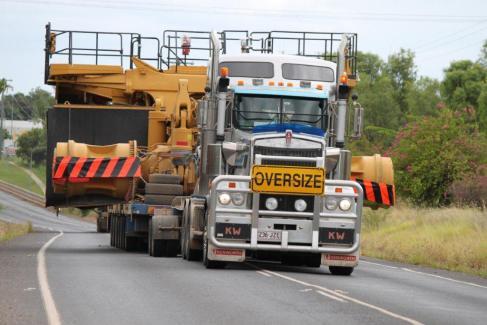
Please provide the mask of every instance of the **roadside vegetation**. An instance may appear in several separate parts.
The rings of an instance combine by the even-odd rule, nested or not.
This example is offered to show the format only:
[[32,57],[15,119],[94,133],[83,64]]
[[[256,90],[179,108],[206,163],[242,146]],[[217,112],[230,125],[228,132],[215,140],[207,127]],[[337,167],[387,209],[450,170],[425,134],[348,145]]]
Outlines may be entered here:
[[41,189],[23,169],[8,162],[8,160],[2,159],[4,160],[0,160],[0,180],[13,184],[40,195],[44,195]]
[[[0,221],[0,242],[3,241],[7,240],[32,232],[32,225],[30,222],[26,224],[17,224],[5,222],[1,220]],[[0,214],[3,207],[0,204]]]
[[415,208],[401,204],[397,207],[385,210],[381,209],[377,210],[365,209],[362,230],[362,254],[368,256],[382,259],[467,273],[487,278],[487,211],[476,208],[459,207],[437,208]]

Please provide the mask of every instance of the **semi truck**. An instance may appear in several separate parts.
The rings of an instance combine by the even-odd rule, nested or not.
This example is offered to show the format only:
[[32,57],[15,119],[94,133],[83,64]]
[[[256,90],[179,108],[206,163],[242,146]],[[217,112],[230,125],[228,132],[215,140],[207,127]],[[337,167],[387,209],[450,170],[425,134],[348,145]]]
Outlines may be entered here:
[[[243,262],[249,259],[274,260],[290,265],[327,266],[332,274],[350,275],[359,261],[362,209],[365,203],[386,207],[394,204],[393,168],[390,158],[379,156],[353,156],[347,148],[348,140],[361,138],[364,112],[353,90],[358,80],[356,68],[357,34],[280,31],[263,32],[233,31],[212,32],[167,30],[163,32],[162,40],[133,33],[112,33],[54,30],[47,24],[46,29],[46,83],[55,86],[57,104],[48,113],[48,156],[54,157],[46,175],[52,186],[46,193],[46,205],[97,208],[110,228],[110,245],[128,250],[146,249],[151,256],[180,256],[189,260],[202,260],[207,268],[219,268],[230,262]],[[93,37],[96,46],[74,46],[78,35]],[[119,60],[119,65],[100,64],[106,58]],[[74,63],[77,57],[95,59],[89,63]],[[100,44],[100,39],[112,37],[111,47]],[[155,49],[152,56],[142,49],[146,46]],[[61,57],[61,64],[52,60]]]

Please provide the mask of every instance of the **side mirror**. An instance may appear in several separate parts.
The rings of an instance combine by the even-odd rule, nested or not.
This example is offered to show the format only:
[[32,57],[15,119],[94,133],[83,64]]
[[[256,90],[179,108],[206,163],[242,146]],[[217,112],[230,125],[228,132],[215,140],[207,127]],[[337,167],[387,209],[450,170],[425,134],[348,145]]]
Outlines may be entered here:
[[351,139],[356,140],[360,139],[362,137],[364,120],[364,110],[362,106],[360,104],[356,103],[354,109],[353,128],[353,132],[351,136]]
[[246,159],[248,151],[248,145],[243,143],[227,142],[223,142],[222,147],[223,156],[227,164],[233,167],[245,167]]

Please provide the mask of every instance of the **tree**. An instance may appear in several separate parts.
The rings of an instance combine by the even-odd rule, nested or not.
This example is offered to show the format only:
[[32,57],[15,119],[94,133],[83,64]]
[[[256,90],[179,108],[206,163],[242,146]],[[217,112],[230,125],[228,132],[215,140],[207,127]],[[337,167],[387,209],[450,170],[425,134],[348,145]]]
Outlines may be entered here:
[[366,74],[374,82],[378,77],[382,75],[385,63],[378,55],[372,53],[364,52],[357,52],[357,70],[360,78],[362,74]]
[[423,117],[403,128],[397,135],[393,145],[391,154],[394,164],[396,184],[398,193],[410,198],[414,203],[435,206],[443,205],[449,203],[448,190],[454,181],[462,179],[468,175],[474,174],[485,159],[486,153],[481,149],[487,145],[475,128],[473,129],[470,121],[472,112],[468,110],[454,112],[443,108],[437,117]]
[[461,61],[452,62],[449,67],[445,71],[445,76],[443,81],[441,84],[441,92],[448,106],[453,109],[456,110],[462,109],[468,106],[473,107],[477,107],[479,97],[483,86],[486,82],[487,74],[487,69],[478,63],[475,63],[469,60],[463,60]]
[[396,99],[400,107],[401,111],[406,115],[409,111],[406,99],[407,94],[411,85],[416,79],[416,67],[414,63],[414,53],[410,50],[406,50],[401,48],[399,53],[393,54],[389,56],[385,69],[391,80],[395,90]]
[[441,101],[440,84],[437,80],[426,77],[422,77],[411,85],[407,94],[406,99],[407,105],[409,109],[409,113],[414,116],[421,116],[428,115],[432,116],[437,115],[438,111],[437,106]]
[[487,40],[485,40],[481,49],[480,56],[479,55],[479,60],[478,62],[483,66],[487,68]]
[[35,128],[19,136],[16,141],[17,146],[16,155],[20,158],[25,162],[30,162],[31,157],[34,164],[39,164],[45,161],[46,157],[46,134],[44,129]]
[[365,73],[361,75],[361,79],[356,89],[359,96],[359,101],[365,109],[365,125],[372,125],[394,130],[397,130],[401,123],[401,113],[400,108],[394,97],[394,87],[387,75],[381,75],[374,80],[369,75]]
[[[3,137],[4,141],[6,139],[11,139],[11,135],[10,134],[7,130],[7,129],[4,128],[0,130],[0,132],[2,132]],[[0,138],[2,137],[1,135]]]

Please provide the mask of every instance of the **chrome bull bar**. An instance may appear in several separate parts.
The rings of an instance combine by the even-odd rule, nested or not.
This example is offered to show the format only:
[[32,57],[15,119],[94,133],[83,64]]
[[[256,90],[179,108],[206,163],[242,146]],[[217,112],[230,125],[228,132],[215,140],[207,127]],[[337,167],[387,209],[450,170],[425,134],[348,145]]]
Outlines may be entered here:
[[[251,182],[251,176],[221,175],[212,180],[210,195],[210,207],[208,217],[208,237],[211,244],[219,248],[258,250],[277,251],[300,252],[318,253],[349,254],[355,253],[360,248],[360,236],[363,200],[363,191],[361,186],[355,181],[341,180],[326,180],[324,185],[331,186],[335,186],[350,187],[354,188],[354,195],[347,195],[347,197],[353,197],[357,199],[355,212],[356,216],[354,241],[351,247],[329,247],[319,247],[319,231],[320,217],[324,215],[321,209],[324,196],[315,196],[315,206],[312,215],[313,219],[312,226],[312,241],[311,246],[295,245],[288,244],[287,239],[288,232],[284,230],[282,233],[282,240],[280,244],[258,243],[258,219],[261,212],[265,212],[266,215],[273,215],[268,211],[259,211],[259,207],[260,193],[252,192],[249,188],[243,189],[234,188],[232,189],[218,189],[218,185],[222,182]],[[216,218],[216,213],[233,213],[250,214],[251,218],[251,234],[250,243],[234,242],[222,241],[216,238],[215,232]],[[217,198],[219,192],[232,192],[251,193],[253,198],[252,205],[252,209],[224,208],[217,208]],[[289,217],[295,216],[299,220],[304,216],[308,217],[311,213],[289,212],[284,212],[280,214]],[[341,216],[338,214],[332,218],[343,219],[350,219],[350,214]],[[341,193],[329,193],[328,196],[345,196]]]

